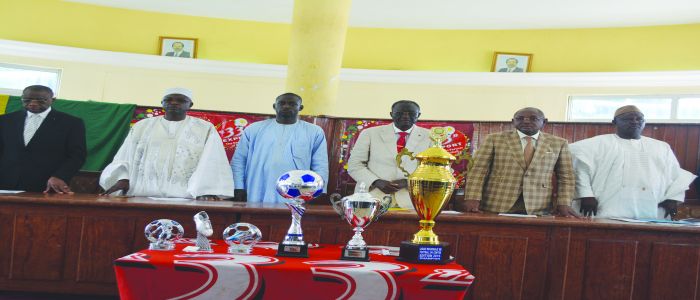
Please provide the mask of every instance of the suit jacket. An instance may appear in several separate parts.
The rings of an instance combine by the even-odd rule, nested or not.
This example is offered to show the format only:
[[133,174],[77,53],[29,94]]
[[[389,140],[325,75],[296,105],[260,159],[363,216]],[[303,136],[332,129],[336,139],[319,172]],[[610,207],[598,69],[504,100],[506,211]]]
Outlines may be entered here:
[[[181,51],[179,55],[176,57],[182,57],[191,58],[191,56],[189,52],[185,51]],[[174,51],[173,51],[165,53],[165,56],[175,56],[174,53],[175,55]]]
[[[465,196],[466,200],[481,200],[481,209],[492,212],[508,212],[522,193],[527,212],[533,214],[549,212],[553,204],[560,205],[570,205],[572,200],[575,186],[575,180],[572,163],[572,158],[566,140],[543,132],[540,133],[533,158],[529,166],[525,167],[524,153],[517,132],[513,130],[489,135],[476,152],[473,168],[468,173]],[[557,190],[557,198],[554,204],[552,200],[553,185],[552,176],[556,176]]]
[[[517,67],[515,68],[514,68],[512,72],[522,72],[524,71],[523,68]],[[508,72],[508,68],[502,68],[497,71],[499,72]]]
[[46,189],[48,179],[52,176],[57,177],[68,183],[84,163],[86,156],[86,149],[85,126],[81,119],[58,111],[52,108],[29,143],[25,147],[24,140],[24,126],[27,112],[23,110],[0,116],[0,171],[0,189],[22,190],[40,192]]
[[[375,180],[380,179],[389,181],[407,178],[398,167],[395,160],[397,153],[397,139],[392,123],[363,130],[360,134],[352,150],[348,163],[348,173],[357,183],[364,182],[368,189]],[[406,149],[418,154],[431,146],[430,131],[415,125],[406,142]],[[406,208],[412,208],[409,194],[405,188],[393,194],[399,206]],[[417,166],[417,161],[404,158],[403,166],[409,173],[414,171]],[[386,195],[379,189],[374,189],[370,191],[375,197],[381,198]]]

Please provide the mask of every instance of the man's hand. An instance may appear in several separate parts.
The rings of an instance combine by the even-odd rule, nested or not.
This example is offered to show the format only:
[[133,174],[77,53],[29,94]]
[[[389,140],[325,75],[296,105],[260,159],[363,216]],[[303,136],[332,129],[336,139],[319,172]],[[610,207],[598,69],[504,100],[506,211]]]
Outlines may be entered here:
[[390,182],[397,185],[399,189],[404,189],[408,187],[408,183],[407,179],[397,179],[399,180],[394,180]]
[[455,210],[470,213],[481,213],[483,212],[479,210],[480,202],[481,201],[473,200],[467,200],[463,201],[456,201],[455,204]]
[[569,205],[557,205],[555,213],[558,216],[572,218],[581,218],[581,216],[576,213]]
[[399,184],[380,179],[376,179],[371,185],[379,189],[383,192],[387,194],[392,194],[396,192],[400,189]]
[[121,191],[121,195],[125,195],[128,191],[130,187],[128,179],[124,179],[117,181],[117,183],[116,183],[106,191],[100,195],[109,195],[115,192],[120,191]]
[[47,184],[46,190],[42,193],[48,194],[47,193],[55,192],[59,194],[73,194],[69,187],[62,179],[53,176],[48,179]]
[[670,215],[671,219],[675,218],[677,214],[677,211],[678,201],[667,199],[660,203],[658,206],[664,208],[665,212],[664,218],[668,217]]
[[598,202],[596,198],[592,197],[584,197],[580,199],[580,212],[583,216],[588,217],[595,216],[597,213]]
[[197,195],[196,200],[209,201],[220,201],[221,199],[221,198],[215,195],[201,195],[203,196],[198,196]]
[[238,202],[247,202],[247,193],[245,189],[235,189],[234,192],[234,196],[233,201]]

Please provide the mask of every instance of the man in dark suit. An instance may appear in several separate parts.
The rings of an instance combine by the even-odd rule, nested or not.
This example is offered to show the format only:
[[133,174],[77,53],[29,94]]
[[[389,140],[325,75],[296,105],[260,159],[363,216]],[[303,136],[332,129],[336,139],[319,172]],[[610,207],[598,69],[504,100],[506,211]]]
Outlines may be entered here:
[[81,119],[55,110],[50,107],[55,99],[50,88],[39,85],[33,85],[24,89],[22,96],[23,110],[0,116],[0,189],[17,190],[22,190],[34,192],[42,192],[71,193],[68,183],[84,163],[86,156],[86,149],[85,126]]

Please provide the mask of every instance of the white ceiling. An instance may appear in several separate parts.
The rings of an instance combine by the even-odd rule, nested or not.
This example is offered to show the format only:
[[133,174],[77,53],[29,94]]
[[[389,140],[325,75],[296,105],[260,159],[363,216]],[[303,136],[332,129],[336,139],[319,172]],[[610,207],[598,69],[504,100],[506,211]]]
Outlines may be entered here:
[[[442,0],[352,0],[352,8],[349,21],[351,27],[405,28],[438,29],[527,29],[550,28],[596,28],[700,23],[700,0]],[[293,0],[65,0],[65,1],[157,12],[240,20],[285,23],[291,22]]]

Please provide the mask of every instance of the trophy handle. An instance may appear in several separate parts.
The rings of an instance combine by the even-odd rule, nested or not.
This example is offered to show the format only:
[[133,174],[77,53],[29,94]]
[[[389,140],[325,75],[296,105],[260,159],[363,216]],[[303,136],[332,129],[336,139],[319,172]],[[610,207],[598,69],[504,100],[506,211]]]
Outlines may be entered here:
[[413,152],[409,151],[407,148],[403,148],[397,155],[396,158],[397,167],[402,171],[407,178],[410,174],[401,164],[402,164],[402,157],[404,156],[408,156],[411,160],[415,160],[416,158]]
[[342,196],[338,193],[334,193],[329,196],[329,200],[331,203],[333,209],[340,215],[341,219],[343,218],[342,200],[341,202]]
[[391,206],[392,199],[392,195],[385,195],[380,201],[379,199],[380,204],[376,215],[374,219],[375,220],[377,219],[388,211]]

